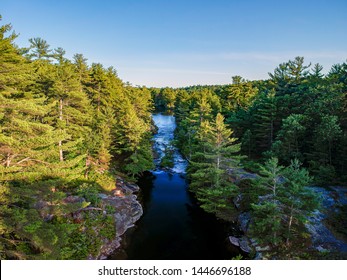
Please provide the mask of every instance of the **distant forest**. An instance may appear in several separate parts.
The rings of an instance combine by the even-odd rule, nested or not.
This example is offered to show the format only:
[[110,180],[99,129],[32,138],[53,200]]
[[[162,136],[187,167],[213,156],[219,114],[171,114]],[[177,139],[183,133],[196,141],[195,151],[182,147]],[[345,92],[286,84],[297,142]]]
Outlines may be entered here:
[[[334,185],[345,184],[347,180],[347,62],[334,65],[326,75],[322,74],[323,66],[306,64],[302,56],[278,65],[268,80],[248,81],[239,76],[233,77],[229,85],[197,86],[176,89],[136,87],[122,81],[113,67],[105,69],[100,63],[88,64],[83,54],[75,54],[72,60],[66,58],[64,48],[53,48],[42,38],[31,38],[27,48],[19,48],[14,42],[17,36],[11,30],[11,24],[0,25],[0,259],[85,259],[100,247],[100,238],[114,238],[114,222],[111,218],[113,209],[105,209],[106,214],[87,214],[83,223],[73,220],[70,214],[87,206],[97,207],[100,203],[98,193],[116,189],[116,175],[133,179],[154,167],[151,138],[155,130],[150,115],[155,110],[174,114],[177,122],[175,144],[189,162],[188,173],[190,188],[204,209],[226,220],[232,220],[236,211],[232,201],[242,194],[242,208],[253,212],[254,222],[251,233],[265,243],[290,246],[293,238],[304,232],[303,227],[309,212],[316,208],[319,202],[313,193],[304,186],[311,185]],[[231,179],[233,169],[260,174],[258,179],[238,184]],[[66,198],[76,196],[84,197],[79,203],[66,203]]]

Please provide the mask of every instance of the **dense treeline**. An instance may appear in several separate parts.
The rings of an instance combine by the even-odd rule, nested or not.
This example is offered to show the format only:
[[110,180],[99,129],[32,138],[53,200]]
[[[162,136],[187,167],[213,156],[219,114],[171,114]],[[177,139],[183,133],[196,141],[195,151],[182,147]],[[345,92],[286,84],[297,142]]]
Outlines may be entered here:
[[[65,57],[65,51],[61,48],[51,49],[47,42],[39,37],[31,39],[29,48],[19,48],[13,43],[17,35],[11,32],[11,24],[0,26],[0,216],[0,258],[16,258],[83,259],[97,250],[101,239],[114,237],[114,221],[109,216],[86,211],[85,220],[76,222],[71,219],[71,214],[89,205],[97,207],[99,200],[97,193],[101,191],[107,192],[115,188],[116,181],[115,175],[120,172],[133,177],[151,168],[153,163],[151,149],[151,121],[152,99],[149,91],[144,88],[135,88],[122,82],[112,67],[105,69],[101,64],[95,63],[88,65],[87,60],[82,54],[75,54],[72,61]],[[85,198],[76,203],[67,203],[77,195]]]
[[[322,75],[322,65],[306,65],[302,56],[279,65],[270,76],[269,80],[247,81],[239,76],[232,77],[232,84],[220,86],[198,86],[176,89],[151,89],[156,108],[174,111],[178,125],[176,132],[176,143],[189,162],[188,174],[191,181],[190,190],[194,192],[204,209],[228,220],[235,220],[239,212],[251,212],[252,218],[251,235],[262,242],[276,246],[285,244],[289,247],[294,237],[297,241],[307,236],[305,226],[309,214],[318,207],[318,199],[307,186],[311,184],[342,184],[346,182],[347,144],[347,63],[334,65],[327,75]],[[238,182],[237,178],[242,176],[254,179]],[[245,171],[257,173],[255,177]]]
[[[346,119],[347,63],[338,64],[333,66],[327,75],[322,74],[323,67],[319,64],[313,65],[305,65],[303,57],[298,57],[293,60],[279,65],[270,75],[270,79],[261,81],[247,81],[238,76],[233,77],[232,84],[220,86],[197,86],[179,89],[166,88],[162,89],[151,89],[156,108],[174,110],[178,121],[181,125],[178,134],[179,144],[186,142],[180,140],[193,131],[183,131],[188,127],[187,120],[196,124],[198,114],[201,122],[204,118],[214,118],[218,112],[223,114],[226,123],[234,132],[233,137],[238,138],[241,145],[241,154],[248,156],[248,161],[262,162],[266,159],[273,157],[279,158],[280,163],[288,165],[292,159],[297,158],[304,164],[315,177],[316,182],[322,184],[346,182],[346,131],[347,123]],[[187,151],[193,147],[189,144],[181,147],[183,152],[189,159],[191,154]]]

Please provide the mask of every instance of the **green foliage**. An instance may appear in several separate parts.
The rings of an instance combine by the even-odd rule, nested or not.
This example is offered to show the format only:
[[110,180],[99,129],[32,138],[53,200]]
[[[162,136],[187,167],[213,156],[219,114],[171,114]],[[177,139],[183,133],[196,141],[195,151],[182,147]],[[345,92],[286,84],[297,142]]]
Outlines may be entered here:
[[233,143],[237,140],[231,137],[232,131],[225,126],[224,121],[224,117],[218,113],[213,124],[206,120],[201,121],[200,127],[195,136],[195,140],[197,144],[194,148],[194,152],[190,164],[189,170],[191,180],[190,189],[195,192],[202,208],[209,212],[211,212],[223,217],[228,216],[230,218],[234,211],[234,207],[229,202],[237,195],[238,187],[231,183],[228,177],[228,170],[237,166],[240,158],[237,154],[240,149],[240,145]]
[[257,203],[252,204],[253,221],[251,229],[253,235],[257,238],[260,243],[269,243],[275,246],[285,241],[286,245],[290,246],[292,238],[300,236],[305,238],[304,224],[308,222],[308,217],[313,211],[319,207],[319,202],[317,196],[308,186],[312,180],[307,170],[303,168],[297,159],[293,160],[288,167],[279,166],[277,158],[270,158],[261,169],[261,176],[256,182],[255,187],[261,195]]
[[220,94],[222,95],[223,111],[224,109],[226,114],[231,111],[234,111],[238,109],[245,109],[249,107],[253,101],[258,92],[257,88],[253,87],[252,83],[243,79],[242,77],[238,76],[233,76],[232,79],[232,84],[224,88]]
[[231,259],[233,260],[242,260],[243,258],[243,256],[239,254],[239,255],[236,256]]
[[278,133],[276,142],[273,142],[272,149],[277,157],[281,158],[284,162],[288,163],[295,158],[303,160],[303,156],[300,152],[301,149],[300,144],[302,142],[306,127],[304,126],[305,116],[301,114],[290,114],[287,118],[283,120],[281,129]]
[[98,206],[101,200],[99,196],[97,195],[100,193],[100,189],[94,184],[82,183],[77,189],[77,194],[83,197],[88,201],[92,203],[93,205]]
[[[44,39],[34,38],[29,40],[30,45],[28,49],[19,49],[14,43],[17,35],[11,32],[11,24],[0,26],[0,207],[0,246],[2,259],[84,259],[91,255],[95,256],[105,239],[113,239],[115,229],[112,213],[104,215],[95,210],[81,211],[89,206],[99,207],[103,206],[99,197],[99,191],[109,191],[115,188],[115,177],[112,172],[126,171],[132,176],[136,176],[153,166],[150,138],[150,132],[152,103],[150,92],[144,88],[137,88],[123,84],[112,67],[106,69],[100,64],[88,65],[82,54],[76,54],[72,62],[65,57],[65,50],[59,47],[53,50]],[[67,202],[77,195],[85,199]]]

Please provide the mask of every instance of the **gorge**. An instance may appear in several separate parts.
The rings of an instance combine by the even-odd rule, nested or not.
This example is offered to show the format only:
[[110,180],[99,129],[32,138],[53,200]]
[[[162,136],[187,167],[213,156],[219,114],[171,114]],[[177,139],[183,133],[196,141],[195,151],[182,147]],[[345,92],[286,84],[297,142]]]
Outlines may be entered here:
[[153,115],[153,120],[159,131],[154,135],[154,150],[158,156],[155,160],[156,168],[142,177],[138,183],[141,188],[144,214],[133,230],[126,234],[125,241],[125,251],[116,253],[112,258],[143,259],[230,259],[234,256],[226,248],[227,231],[227,225],[217,220],[214,215],[203,212],[187,189],[188,185],[185,175],[187,164],[177,149],[173,147],[173,158],[174,166],[169,169],[160,168],[160,162],[164,155],[165,149],[170,146],[173,139],[176,125],[174,116],[159,113]]

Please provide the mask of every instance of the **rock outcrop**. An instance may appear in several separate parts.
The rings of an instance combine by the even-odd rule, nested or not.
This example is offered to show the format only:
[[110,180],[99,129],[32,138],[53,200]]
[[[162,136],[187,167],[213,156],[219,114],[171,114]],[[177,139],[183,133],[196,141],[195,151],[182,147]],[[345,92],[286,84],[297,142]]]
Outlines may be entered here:
[[122,178],[117,178],[117,188],[114,190],[112,195],[99,194],[105,206],[110,206],[115,209],[114,218],[115,218],[116,236],[114,240],[104,240],[104,244],[102,246],[99,255],[95,258],[100,259],[105,259],[120,247],[122,236],[129,228],[133,227],[137,220],[139,220],[143,213],[143,210],[141,205],[137,199],[137,196],[133,193],[137,193],[139,191],[139,187],[137,185],[125,182]]
[[333,215],[339,215],[346,220],[343,213],[340,213],[340,208],[347,205],[347,187],[329,187],[325,188],[321,187],[312,187],[315,192],[321,197],[322,207],[320,210],[316,210],[310,218],[309,216],[310,223],[305,226],[311,234],[312,246],[316,249],[321,252],[347,252],[347,244],[346,240],[343,240],[336,237],[334,233],[334,228],[327,226],[326,221],[329,221]]
[[[306,226],[311,236],[312,244],[313,248],[321,252],[326,252],[347,253],[347,236],[340,234],[336,234],[337,231],[334,225],[327,223],[334,219],[342,220],[343,226],[346,224],[346,219],[345,215],[347,207],[347,187],[342,187],[311,187],[321,198],[322,207],[314,212]],[[237,247],[242,251],[246,253],[249,247],[253,248],[256,255],[256,259],[263,259],[262,255],[263,251],[267,251],[271,248],[266,247],[262,248],[254,241],[247,239],[249,225],[251,222],[251,213],[243,211],[242,206],[243,199],[241,194],[233,200],[235,208],[239,210],[238,220],[237,218],[238,225],[244,234],[244,237],[237,238],[235,237],[229,237],[230,244]],[[241,168],[236,168],[227,170],[231,180],[232,181],[237,184],[246,179],[256,179],[258,175],[248,172]],[[279,180],[284,180],[283,178],[279,178]]]

